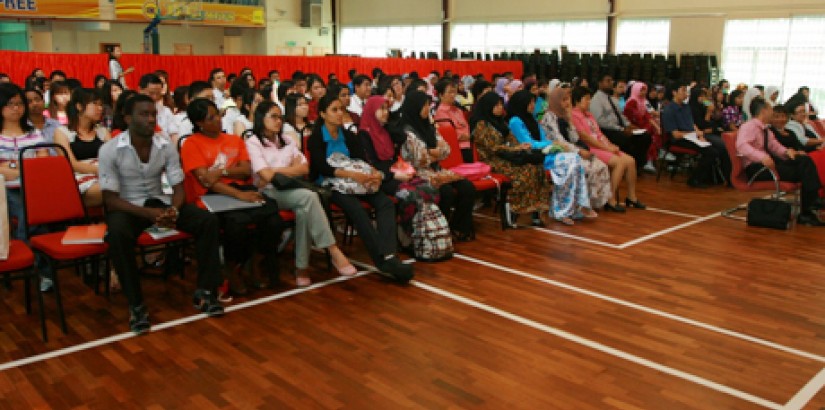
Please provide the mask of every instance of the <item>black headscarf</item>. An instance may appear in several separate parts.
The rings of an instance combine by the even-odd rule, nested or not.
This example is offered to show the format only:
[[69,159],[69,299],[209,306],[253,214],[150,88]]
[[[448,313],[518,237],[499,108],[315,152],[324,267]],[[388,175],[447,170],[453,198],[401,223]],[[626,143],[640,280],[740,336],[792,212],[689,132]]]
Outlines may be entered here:
[[705,91],[704,87],[696,86],[691,89],[689,100],[689,106],[691,110],[693,118],[695,124],[701,128],[707,128],[702,126],[705,122],[706,107],[699,101],[699,96]]
[[426,119],[421,119],[421,113],[422,109],[426,104],[428,107],[431,102],[431,97],[420,91],[414,91],[407,94],[400,109],[402,124],[410,126],[415,132],[417,136],[425,142],[428,148],[436,148],[437,142],[434,126]]
[[484,121],[487,124],[494,127],[505,138],[509,133],[509,128],[503,117],[494,115],[493,112],[494,107],[500,102],[503,104],[503,98],[494,92],[490,92],[483,95],[476,103],[470,121],[470,127],[471,131],[475,130],[477,125],[480,121]]
[[515,117],[519,118],[523,121],[534,140],[538,141],[541,139],[541,135],[538,124],[532,112],[528,110],[530,103],[535,100],[535,96],[527,90],[521,90],[512,95],[507,106],[508,119]]

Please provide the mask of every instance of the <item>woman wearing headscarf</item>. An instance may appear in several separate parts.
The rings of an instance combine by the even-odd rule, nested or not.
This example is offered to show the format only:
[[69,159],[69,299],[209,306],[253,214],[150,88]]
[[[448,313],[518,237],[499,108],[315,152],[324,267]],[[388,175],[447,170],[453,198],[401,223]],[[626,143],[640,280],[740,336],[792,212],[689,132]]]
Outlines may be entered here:
[[[508,192],[509,212],[505,212],[502,221],[503,226],[510,227],[515,226],[515,219],[512,214],[535,213],[537,217],[540,212],[549,211],[549,201],[551,186],[545,175],[545,171],[542,165],[536,164],[515,164],[499,156],[498,152],[531,150],[531,145],[519,143],[511,133],[505,120],[504,99],[495,93],[486,93],[477,103],[470,122],[480,161],[489,164],[494,172],[504,174],[512,179],[512,187]],[[533,224],[541,224],[541,219],[536,217]]]
[[610,201],[612,194],[609,171],[607,165],[592,154],[584,143],[580,141],[578,133],[571,124],[570,119],[572,108],[570,93],[569,89],[556,88],[548,94],[548,108],[540,124],[548,139],[561,146],[568,152],[577,152],[582,159],[592,208],[601,208]]
[[468,241],[474,239],[474,232],[472,214],[475,198],[475,189],[472,183],[454,172],[441,168],[438,162],[450,156],[450,148],[430,121],[430,110],[431,98],[423,92],[414,91],[407,94],[405,101],[401,108],[401,122],[407,138],[401,149],[401,156],[414,167],[416,174],[438,190],[440,195],[439,209],[448,221],[457,241]]
[[743,98],[742,107],[742,112],[744,115],[744,119],[745,121],[749,120],[753,118],[750,108],[751,103],[754,98],[762,96],[762,91],[756,87],[750,87],[745,93]]
[[534,108],[535,96],[525,89],[514,94],[508,106],[509,128],[520,144],[530,145],[531,149],[540,149],[546,154],[544,168],[550,171],[554,187],[552,194],[552,217],[563,224],[573,225],[575,218],[584,217],[593,218],[597,216],[591,207],[584,169],[579,155],[575,152],[565,152],[561,146],[548,139],[544,131],[540,127],[532,113]]
[[765,90],[764,96],[766,100],[770,105],[774,106],[780,103],[779,95],[781,90],[776,86],[767,86]]
[[648,150],[647,157],[647,162],[643,168],[647,171],[656,171],[654,164],[658,156],[658,151],[662,146],[661,131],[659,123],[652,115],[648,107],[648,102],[646,97],[648,96],[648,86],[643,82],[634,82],[630,89],[630,96],[625,105],[624,114],[632,124],[638,128],[646,130],[652,136],[652,142]]
[[390,132],[387,125],[389,117],[389,101],[382,95],[377,95],[369,98],[364,107],[359,128],[359,134],[364,143],[367,160],[371,165],[385,175],[380,188],[387,195],[398,198],[399,222],[409,237],[412,232],[412,219],[418,209],[419,200],[438,202],[437,196],[438,192],[424,180],[409,172],[405,172],[394,167],[400,146],[406,139],[406,133],[394,130]]
[[509,84],[510,80],[509,80],[505,77],[501,77],[496,80],[495,87],[495,93],[502,97],[503,98],[505,98],[505,102],[506,102],[507,90],[507,85]]

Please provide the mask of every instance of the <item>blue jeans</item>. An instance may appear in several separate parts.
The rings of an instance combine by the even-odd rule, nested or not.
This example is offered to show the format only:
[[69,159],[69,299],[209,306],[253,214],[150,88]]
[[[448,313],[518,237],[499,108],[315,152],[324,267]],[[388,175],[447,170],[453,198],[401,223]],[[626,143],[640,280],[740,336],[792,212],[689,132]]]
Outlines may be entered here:
[[[15,229],[10,226],[10,232],[14,238],[29,243],[25,227],[25,209],[20,189],[7,189],[7,206],[9,217],[9,224],[11,224],[13,218],[17,218],[17,225]],[[35,266],[41,277],[52,278],[47,259],[41,253],[35,253]],[[48,232],[45,226],[35,226],[30,229],[32,234],[40,234]]]

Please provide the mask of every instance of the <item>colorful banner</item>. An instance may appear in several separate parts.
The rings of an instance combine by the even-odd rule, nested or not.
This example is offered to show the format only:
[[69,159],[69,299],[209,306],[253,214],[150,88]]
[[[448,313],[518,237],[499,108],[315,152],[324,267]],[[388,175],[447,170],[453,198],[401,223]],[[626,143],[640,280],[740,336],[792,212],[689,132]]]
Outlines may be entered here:
[[117,20],[136,21],[149,21],[157,15],[165,22],[176,22],[207,25],[261,27],[265,26],[265,13],[263,7],[225,4],[197,1],[171,0],[115,0],[115,7]]
[[7,17],[23,17],[42,18],[47,17],[62,18],[85,19],[97,19],[100,17],[98,0],[0,0],[0,15]]

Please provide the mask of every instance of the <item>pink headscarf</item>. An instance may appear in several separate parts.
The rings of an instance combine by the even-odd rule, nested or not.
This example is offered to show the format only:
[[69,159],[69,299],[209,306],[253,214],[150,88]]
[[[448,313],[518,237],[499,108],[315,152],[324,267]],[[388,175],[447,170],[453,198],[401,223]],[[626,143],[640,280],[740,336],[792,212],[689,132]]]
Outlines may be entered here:
[[376,113],[381,106],[387,102],[386,97],[377,95],[369,97],[364,107],[359,126],[359,129],[368,133],[370,137],[376,152],[379,161],[393,160],[395,149],[389,133],[376,117]]
[[647,88],[647,85],[643,82],[640,81],[633,84],[631,88],[630,100],[636,100],[641,107],[645,107],[647,99],[646,100],[647,89],[643,93],[642,88]]

